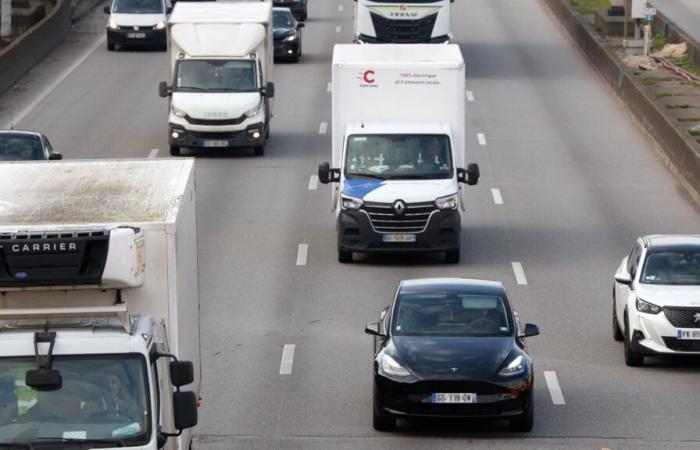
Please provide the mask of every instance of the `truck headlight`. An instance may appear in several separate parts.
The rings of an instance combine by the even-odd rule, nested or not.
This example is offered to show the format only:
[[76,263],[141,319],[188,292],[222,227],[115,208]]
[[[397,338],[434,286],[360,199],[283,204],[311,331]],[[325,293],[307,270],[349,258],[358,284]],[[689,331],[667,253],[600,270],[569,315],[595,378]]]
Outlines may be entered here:
[[454,194],[444,197],[438,198],[435,202],[436,207],[441,210],[453,210],[457,209],[459,201],[458,200],[458,194]]
[[245,112],[245,116],[249,118],[252,118],[259,114],[262,105],[262,101],[259,103],[253,108]]
[[658,314],[661,312],[662,308],[658,306],[651,303],[645,301],[637,297],[636,304],[636,309],[640,312],[651,314]]
[[118,24],[113,20],[110,19],[108,23],[108,28],[114,30],[119,30],[120,28]]
[[363,206],[363,201],[360,199],[343,195],[341,197],[341,204],[343,209],[350,210],[358,210]]
[[181,118],[185,118],[187,114],[186,113],[185,111],[179,109],[174,106],[171,105],[171,110],[175,116]]
[[154,30],[161,30],[165,28],[166,24],[164,21],[160,21],[154,26]]
[[283,42],[293,42],[297,40],[297,35],[295,34],[290,36],[289,36],[283,39]]

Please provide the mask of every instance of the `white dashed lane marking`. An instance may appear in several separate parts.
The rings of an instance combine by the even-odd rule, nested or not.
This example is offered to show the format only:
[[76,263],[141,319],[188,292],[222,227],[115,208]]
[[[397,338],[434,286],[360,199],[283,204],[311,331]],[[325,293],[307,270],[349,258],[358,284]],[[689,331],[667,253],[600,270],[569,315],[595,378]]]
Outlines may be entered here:
[[318,175],[311,175],[308,186],[309,191],[310,190],[317,190],[318,186],[319,178],[318,180]]
[[307,264],[308,250],[308,244],[299,244],[297,257],[296,264],[298,266],[304,266]]
[[557,377],[556,372],[552,371],[544,371],[544,376],[554,405],[565,405],[566,403],[560,386]]
[[494,204],[499,205],[503,205],[503,199],[500,190],[496,188],[492,188],[491,191],[494,203]]
[[469,102],[474,102],[475,100],[473,92],[468,90],[467,92],[466,90],[466,95],[468,103]]
[[342,27],[340,26],[336,26],[335,30],[337,34],[338,33],[341,33],[342,29]]
[[338,5],[338,10],[339,12],[343,12],[344,10],[344,5]]
[[159,151],[158,147],[153,149],[151,149],[147,157],[148,159],[152,159],[156,158]]
[[280,367],[280,375],[289,375],[292,373],[293,361],[295,350],[295,344],[286,344],[283,349]]
[[519,262],[511,262],[514,274],[516,279],[516,283],[519,285],[527,285],[528,283],[522,264]]
[[321,122],[319,128],[319,134],[322,135],[326,134],[327,132],[328,127],[328,123],[326,122]]
[[477,137],[479,145],[484,146],[488,145],[487,144],[486,137],[484,133],[477,133]]

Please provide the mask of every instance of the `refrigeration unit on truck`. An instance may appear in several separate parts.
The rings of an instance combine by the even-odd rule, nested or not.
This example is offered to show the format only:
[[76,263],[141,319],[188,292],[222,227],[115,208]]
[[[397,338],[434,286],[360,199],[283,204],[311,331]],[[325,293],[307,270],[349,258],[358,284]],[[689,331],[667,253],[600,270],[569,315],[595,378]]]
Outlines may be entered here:
[[272,5],[268,2],[177,2],[168,23],[169,82],[160,82],[159,96],[170,97],[168,127],[170,154],[175,156],[179,155],[182,147],[186,147],[217,151],[233,147],[253,147],[255,155],[263,155],[265,144],[269,136],[274,96],[273,63]]
[[69,449],[78,448],[161,449],[188,450],[192,439],[191,427],[197,424],[197,406],[200,387],[200,354],[193,160],[158,160],[86,161],[55,164],[19,163],[0,165],[0,302],[0,447]]
[[460,213],[458,209],[463,204],[461,183],[475,185],[480,177],[478,165],[470,163],[465,171],[465,66],[458,45],[405,44],[380,44],[371,46],[335,45],[332,72],[332,162],[320,163],[318,172],[321,183],[332,183],[332,206],[337,219],[338,258],[340,262],[350,262],[354,252],[445,252],[447,261],[457,263],[460,257]]
[[450,17],[452,0],[355,0],[354,22],[355,30],[355,42],[366,44],[371,43],[449,43],[451,39]]

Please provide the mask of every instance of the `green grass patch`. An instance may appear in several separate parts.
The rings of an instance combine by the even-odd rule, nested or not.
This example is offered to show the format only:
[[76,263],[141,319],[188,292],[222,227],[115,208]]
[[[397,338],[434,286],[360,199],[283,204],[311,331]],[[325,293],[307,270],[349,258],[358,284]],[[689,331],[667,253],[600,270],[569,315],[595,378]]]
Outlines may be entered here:
[[610,0],[569,0],[572,6],[574,6],[579,14],[585,15],[586,14],[592,14],[595,10],[600,9],[605,9],[610,8],[611,4]]
[[657,84],[657,83],[660,79],[657,77],[648,76],[650,77],[644,77],[642,80],[644,85],[651,86]]
[[654,49],[658,49],[659,50],[663,48],[667,43],[667,42],[664,36],[659,34],[654,34],[652,40]]
[[698,129],[691,129],[690,131],[689,129],[689,134],[694,137],[700,137],[700,130]]
[[686,56],[681,58],[669,58],[669,60],[679,67],[683,68],[683,69],[696,75],[696,76],[700,76],[700,70],[694,64],[692,60],[689,56]]
[[692,117],[678,118],[678,121],[683,123],[690,122],[700,122],[700,116],[695,116],[697,117]]
[[659,92],[655,94],[655,95],[657,99],[661,99],[661,98],[673,96],[675,94],[673,94],[669,92]]

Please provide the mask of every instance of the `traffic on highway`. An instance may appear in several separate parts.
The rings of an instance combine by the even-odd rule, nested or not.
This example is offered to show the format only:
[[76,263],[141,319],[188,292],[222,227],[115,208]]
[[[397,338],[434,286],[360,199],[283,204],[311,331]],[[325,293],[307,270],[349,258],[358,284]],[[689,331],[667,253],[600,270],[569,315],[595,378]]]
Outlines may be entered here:
[[352,449],[365,448],[688,449],[700,447],[700,431],[695,424],[700,407],[700,207],[685,193],[658,153],[658,146],[615,98],[538,0],[479,0],[461,1],[293,0],[231,1],[109,0],[75,24],[72,37],[24,77],[22,87],[1,94],[0,150],[0,448],[21,449]]

